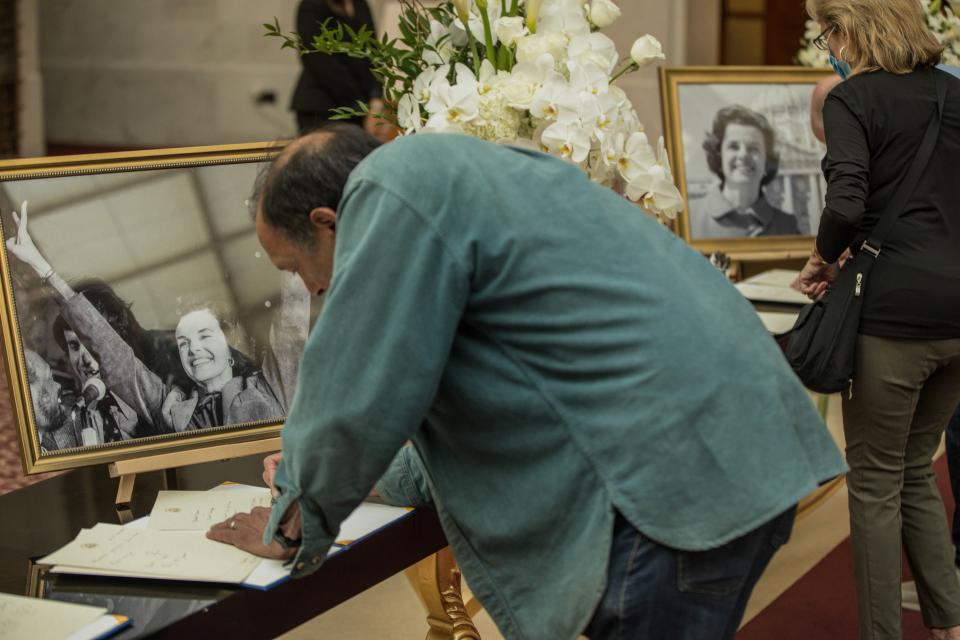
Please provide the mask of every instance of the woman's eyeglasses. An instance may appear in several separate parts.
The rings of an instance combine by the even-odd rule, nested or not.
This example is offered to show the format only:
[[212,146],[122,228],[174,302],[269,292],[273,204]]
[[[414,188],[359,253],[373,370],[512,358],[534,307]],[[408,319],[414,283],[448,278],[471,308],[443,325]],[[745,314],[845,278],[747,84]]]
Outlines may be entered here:
[[834,28],[831,26],[819,34],[813,41],[814,46],[818,49],[822,51],[828,51],[828,39]]

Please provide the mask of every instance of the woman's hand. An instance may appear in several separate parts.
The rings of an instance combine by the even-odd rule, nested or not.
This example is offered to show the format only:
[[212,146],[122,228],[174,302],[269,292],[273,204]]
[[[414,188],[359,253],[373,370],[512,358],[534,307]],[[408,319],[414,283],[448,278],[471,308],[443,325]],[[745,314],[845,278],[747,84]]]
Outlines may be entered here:
[[815,249],[795,281],[790,286],[799,291],[814,301],[819,300],[826,292],[829,286],[836,278],[839,273],[839,269],[849,256],[848,252],[841,259],[839,264],[826,262]]
[[42,278],[49,278],[53,271],[50,265],[37,248],[28,231],[28,201],[23,201],[20,215],[15,210],[12,214],[14,221],[17,225],[17,233],[6,241],[7,250],[30,267]]

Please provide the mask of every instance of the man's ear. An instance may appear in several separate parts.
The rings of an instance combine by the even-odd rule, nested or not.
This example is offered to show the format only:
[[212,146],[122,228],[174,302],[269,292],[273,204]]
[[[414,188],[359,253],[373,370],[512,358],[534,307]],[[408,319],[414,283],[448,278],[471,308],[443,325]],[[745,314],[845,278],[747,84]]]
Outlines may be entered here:
[[317,207],[310,211],[309,217],[312,224],[318,231],[322,229],[327,229],[331,232],[335,231],[336,217],[336,212],[332,209],[328,207]]

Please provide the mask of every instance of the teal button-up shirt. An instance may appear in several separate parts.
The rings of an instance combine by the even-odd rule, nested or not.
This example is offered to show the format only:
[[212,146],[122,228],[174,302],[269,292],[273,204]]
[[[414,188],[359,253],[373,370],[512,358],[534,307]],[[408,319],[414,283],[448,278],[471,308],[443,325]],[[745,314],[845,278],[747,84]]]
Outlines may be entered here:
[[806,394],[751,307],[710,263],[622,197],[591,183],[580,169],[550,156],[451,134],[404,137],[373,153],[352,173],[339,206],[334,273],[325,304],[304,352],[295,399],[283,431],[283,460],[275,480],[282,492],[266,535],[270,538],[280,517],[295,500],[303,513],[303,540],[294,572],[310,571],[326,552],[341,522],[389,468],[380,486],[386,496],[409,503],[431,499],[470,586],[508,639],[569,639],[584,629],[604,589],[615,509],[651,539],[675,548],[697,550],[719,546],[780,514],[823,481],[844,471],[839,453]]

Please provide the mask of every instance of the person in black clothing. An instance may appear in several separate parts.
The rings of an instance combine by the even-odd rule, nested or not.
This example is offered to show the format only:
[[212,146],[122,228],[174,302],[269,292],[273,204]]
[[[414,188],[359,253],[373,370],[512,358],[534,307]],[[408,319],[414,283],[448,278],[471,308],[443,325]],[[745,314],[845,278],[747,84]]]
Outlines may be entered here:
[[954,570],[949,529],[931,465],[948,419],[960,401],[960,183],[960,80],[937,68],[943,48],[927,28],[923,12],[916,0],[807,0],[808,11],[824,30],[817,41],[830,50],[840,74],[850,77],[830,92],[823,110],[827,147],[823,167],[829,188],[814,251],[795,285],[812,299],[822,296],[839,271],[837,261],[847,248],[857,253],[911,166],[926,128],[937,110],[936,79],[947,87],[947,98],[935,152],[907,206],[888,236],[866,287],[851,395],[843,399],[854,568],[858,594],[861,638],[900,638],[901,544],[917,581],[922,614],[934,638],[960,638],[960,583]]
[[[373,114],[383,113],[382,90],[372,75],[368,61],[343,55],[332,55],[309,53],[301,57],[303,68],[291,101],[291,108],[296,114],[298,128],[301,134],[315,129],[332,118],[331,110],[340,107],[356,107],[358,102],[368,103]],[[332,19],[356,31],[363,26],[374,31],[372,15],[366,0],[302,0],[297,10],[297,30],[304,45],[309,46],[325,21]],[[367,132],[384,141],[389,137],[389,127],[373,115],[352,121],[363,127]]]

